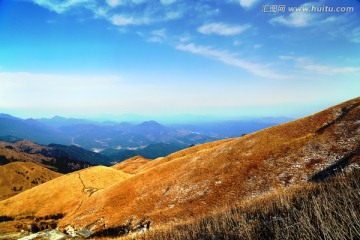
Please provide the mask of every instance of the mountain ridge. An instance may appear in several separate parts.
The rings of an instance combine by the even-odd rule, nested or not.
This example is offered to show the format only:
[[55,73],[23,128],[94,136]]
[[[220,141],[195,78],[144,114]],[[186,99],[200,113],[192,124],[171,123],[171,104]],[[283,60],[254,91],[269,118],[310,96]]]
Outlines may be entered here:
[[[61,208],[66,214],[58,223],[59,229],[63,230],[70,226],[76,230],[86,228],[96,233],[123,229],[127,230],[129,225],[136,226],[145,221],[151,222],[151,226],[157,227],[205,216],[210,212],[238,202],[249,201],[267,194],[310,182],[314,176],[325,171],[320,181],[341,170],[360,167],[359,151],[360,147],[360,98],[356,98],[303,118],[236,138],[221,140],[192,147],[135,167],[131,176],[104,188],[87,197],[75,208],[58,207],[54,209],[50,203],[36,199],[30,201],[42,202],[42,206],[28,201],[29,208],[19,208],[19,202],[29,198],[29,191],[35,194],[36,189],[44,194],[51,181],[0,202],[0,211],[7,215],[33,215],[37,217],[57,213]],[[49,199],[54,196],[49,192],[42,197]]]
[[[13,162],[32,162],[56,172],[67,173],[82,169],[91,166],[91,164],[87,162],[74,159],[70,159],[71,156],[65,152],[48,146],[44,146],[27,140],[20,140],[13,142],[6,142],[0,141],[0,165],[4,165]],[[88,152],[92,155],[96,153]],[[70,147],[64,146],[65,149]]]

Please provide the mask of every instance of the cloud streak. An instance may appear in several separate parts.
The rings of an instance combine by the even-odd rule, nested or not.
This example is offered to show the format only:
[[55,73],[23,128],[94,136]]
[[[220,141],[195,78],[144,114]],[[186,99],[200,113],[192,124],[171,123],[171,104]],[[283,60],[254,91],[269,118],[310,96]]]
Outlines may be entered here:
[[251,63],[244,60],[238,58],[226,51],[219,50],[211,48],[207,46],[200,46],[190,43],[191,44],[183,45],[181,44],[176,47],[176,49],[189,52],[195,54],[211,58],[224,63],[228,65],[234,66],[247,71],[257,76],[268,78],[279,79],[285,79],[290,77],[274,72],[266,67],[265,65]]
[[[301,28],[308,27],[329,25],[334,26],[334,24],[342,24],[344,20],[344,15],[333,14],[326,12],[317,11],[316,9],[319,7],[321,8],[323,2],[321,1],[319,2],[309,2],[301,5],[297,7],[293,7],[294,11],[287,15],[288,16],[282,15],[272,18],[268,21],[273,25],[282,25],[293,28]],[[315,10],[311,10],[313,7]]]
[[350,74],[360,72],[360,68],[358,67],[348,67],[350,66],[342,67],[330,66],[312,63],[314,62],[309,58],[304,57],[284,56],[283,56],[278,57],[282,60],[290,61],[294,61],[295,63],[295,67],[314,73],[324,75],[346,74]]
[[52,11],[59,13],[63,13],[72,9],[76,7],[79,7],[91,5],[88,0],[66,0],[58,2],[59,1],[51,0],[34,0],[35,3]]
[[201,26],[198,28],[198,32],[208,35],[211,34],[223,35],[224,36],[237,35],[245,31],[250,28],[250,24],[240,25],[236,26],[232,26],[222,23],[209,23],[211,24],[206,24]]

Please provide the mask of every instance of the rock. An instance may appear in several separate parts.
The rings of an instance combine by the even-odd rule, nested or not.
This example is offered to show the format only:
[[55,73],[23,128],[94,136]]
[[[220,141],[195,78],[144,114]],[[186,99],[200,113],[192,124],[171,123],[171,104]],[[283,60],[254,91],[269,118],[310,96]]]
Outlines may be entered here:
[[41,236],[42,238],[50,240],[59,240],[67,238],[65,237],[67,236],[63,233],[57,230],[51,230],[49,231],[45,231]]
[[67,228],[66,226],[66,233],[73,237],[77,236],[76,235],[75,230],[72,226],[68,226]]
[[81,229],[77,231],[76,230],[76,235],[81,237],[86,238],[90,237],[93,233],[91,230],[84,228]]
[[61,240],[66,238],[67,236],[63,233],[57,230],[47,230],[45,231],[40,232],[33,234],[32,234],[28,236],[17,239],[20,240],[29,240],[36,239],[53,240]]

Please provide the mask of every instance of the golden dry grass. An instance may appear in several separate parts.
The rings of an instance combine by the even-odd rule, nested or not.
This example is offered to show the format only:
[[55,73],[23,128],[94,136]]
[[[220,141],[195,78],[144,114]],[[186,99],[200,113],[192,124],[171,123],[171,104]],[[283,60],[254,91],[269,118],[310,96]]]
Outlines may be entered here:
[[0,200],[3,200],[12,196],[14,196],[24,191],[33,187],[41,184],[58,177],[62,175],[62,174],[54,172],[36,164],[31,162],[13,162],[0,167]]
[[313,184],[303,184],[257,198],[247,202],[242,202],[213,215],[198,219],[192,219],[187,222],[160,227],[141,234],[134,234],[120,239],[127,240],[134,239],[149,240],[154,239],[158,240],[177,239],[181,240],[202,239],[296,239],[360,239],[360,169],[354,169],[350,172],[344,173],[328,182]]
[[131,174],[135,174],[138,170],[140,168],[149,163],[151,161],[140,156],[136,156],[131,158],[117,164],[111,167],[117,170],[121,170],[123,172]]
[[[9,216],[14,216],[21,219],[45,217],[49,215],[66,214],[70,214],[78,209],[84,201],[103,189],[129,177],[130,175],[108,167],[100,166],[85,169],[59,177],[53,180],[30,189],[11,198],[4,200],[0,203],[1,206],[0,215]],[[0,231],[6,231],[6,223],[4,223],[2,230],[0,224]]]

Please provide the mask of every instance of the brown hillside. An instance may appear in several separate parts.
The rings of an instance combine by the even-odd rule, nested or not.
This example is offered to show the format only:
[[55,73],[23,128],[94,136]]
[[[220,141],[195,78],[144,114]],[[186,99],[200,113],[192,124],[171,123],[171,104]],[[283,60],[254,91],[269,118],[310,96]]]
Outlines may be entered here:
[[[65,189],[73,188],[70,183],[55,184],[61,177],[25,192],[0,203],[0,211],[8,215],[32,214],[39,216],[60,211],[68,214],[59,222],[60,230],[70,225],[77,229],[88,227],[95,231],[122,226],[131,222],[135,224],[144,219],[151,221],[152,226],[204,216],[217,209],[237,202],[246,200],[299,183],[320,180],[344,167],[359,165],[360,137],[360,97],[307,117],[238,138],[225,140],[193,147],[145,164],[136,175],[88,195],[75,203],[71,192],[59,191],[60,186]],[[48,191],[61,193],[50,198]],[[44,206],[50,199],[60,199]],[[21,202],[27,199],[26,208]],[[72,200],[63,200],[65,195]]]
[[138,169],[149,163],[151,161],[140,156],[136,156],[131,158],[117,164],[111,167],[117,170],[121,170],[123,172],[131,174],[135,174]]
[[47,146],[43,146],[28,140],[21,140],[13,143],[5,142],[0,141],[0,165],[2,165],[13,162],[32,162],[56,172],[67,173],[82,169],[90,166],[89,163],[76,160],[69,159],[59,156],[43,155],[44,152],[51,152],[52,148]]
[[0,200],[6,199],[26,190],[43,183],[58,177],[62,175],[62,174],[54,172],[45,168],[34,163],[28,162],[13,162],[0,167]]
[[51,170],[55,171],[58,169],[48,164],[54,159],[38,154],[30,154],[26,152],[23,152],[24,146],[22,143],[24,143],[24,141],[20,141],[16,143],[12,143],[4,142],[0,141],[0,159],[2,164],[10,162],[32,162],[45,167]]
[[[108,167],[100,166],[95,166],[65,175],[30,189],[15,196],[1,202],[2,207],[0,211],[1,215],[21,217],[24,220],[36,213],[36,215],[41,217],[59,214],[73,214],[72,212],[77,210],[81,205],[83,201],[93,195],[96,195],[98,191],[113,184],[124,180],[129,177],[129,175],[120,171]],[[8,226],[6,222],[4,223],[0,223],[0,232],[7,231]]]

